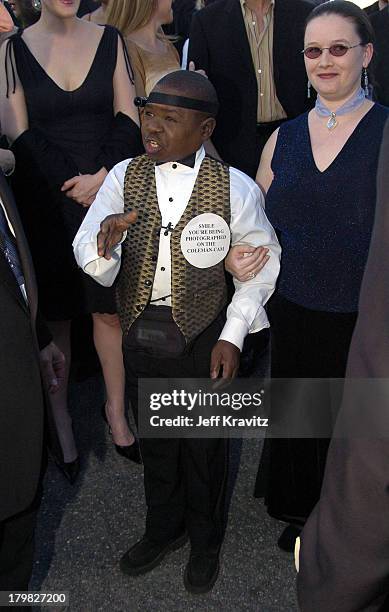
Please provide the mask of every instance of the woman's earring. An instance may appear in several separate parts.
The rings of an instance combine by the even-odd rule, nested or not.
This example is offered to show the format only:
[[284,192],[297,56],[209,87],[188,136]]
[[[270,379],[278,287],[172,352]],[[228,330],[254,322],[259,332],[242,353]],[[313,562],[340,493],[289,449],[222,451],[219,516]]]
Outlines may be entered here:
[[33,0],[32,4],[34,9],[39,12],[40,10],[41,12],[41,0]]
[[311,97],[311,84],[309,80],[308,79],[307,86],[307,98],[310,99]]
[[365,95],[368,99],[370,96],[369,82],[367,69],[368,68],[364,67],[362,73],[363,86],[365,94]]

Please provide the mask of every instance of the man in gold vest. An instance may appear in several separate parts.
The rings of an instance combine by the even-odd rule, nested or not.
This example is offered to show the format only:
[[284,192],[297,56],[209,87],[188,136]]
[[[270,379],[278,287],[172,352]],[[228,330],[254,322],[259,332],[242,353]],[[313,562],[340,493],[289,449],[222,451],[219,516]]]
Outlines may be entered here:
[[[273,292],[279,268],[280,249],[274,232],[263,211],[263,197],[257,185],[246,175],[206,155],[203,144],[212,136],[218,105],[215,89],[206,78],[194,72],[177,71],[161,79],[148,98],[137,100],[142,107],[142,134],[146,155],[119,163],[108,175],[74,241],[75,256],[80,266],[103,285],[112,285],[116,277],[117,303],[122,326],[126,379],[135,416],[138,409],[138,378],[181,378],[232,378],[238,370],[240,353],[245,335],[269,326],[263,305]],[[144,467],[147,511],[145,536],[122,557],[121,570],[132,576],[146,573],[159,564],[166,554],[184,544],[189,533],[191,552],[184,579],[187,591],[203,594],[211,589],[218,576],[220,548],[224,534],[225,492],[228,447],[225,439],[143,439],[141,445]],[[227,303],[224,263],[229,244],[224,239],[226,231],[233,245],[239,242],[249,243],[248,252],[264,247],[262,260],[267,262],[258,275],[258,263],[248,264],[247,273],[248,281],[243,284],[236,282],[234,295],[225,314]],[[220,241],[191,241],[202,226],[219,228]]]

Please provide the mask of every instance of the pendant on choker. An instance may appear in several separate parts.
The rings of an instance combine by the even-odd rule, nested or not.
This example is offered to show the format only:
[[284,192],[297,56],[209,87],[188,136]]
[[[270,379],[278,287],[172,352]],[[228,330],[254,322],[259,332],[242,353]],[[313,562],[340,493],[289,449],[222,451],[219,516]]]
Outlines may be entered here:
[[324,103],[319,94],[315,104],[315,111],[318,116],[327,118],[327,130],[333,130],[338,124],[338,117],[353,112],[362,106],[366,100],[365,93],[361,86],[346,102],[334,111],[331,112],[329,108]]
[[338,123],[335,112],[331,112],[331,114],[328,120],[326,125],[327,125],[328,130],[333,130],[338,124]]

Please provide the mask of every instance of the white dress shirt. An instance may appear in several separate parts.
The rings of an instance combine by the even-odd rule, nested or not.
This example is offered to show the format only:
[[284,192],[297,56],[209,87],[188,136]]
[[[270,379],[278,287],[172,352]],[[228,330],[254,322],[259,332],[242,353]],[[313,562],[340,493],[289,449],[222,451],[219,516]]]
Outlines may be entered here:
[[[269,260],[259,274],[253,279],[243,283],[234,279],[235,292],[227,311],[227,320],[219,338],[235,344],[241,351],[245,336],[270,326],[263,306],[272,294],[279,271],[280,247],[274,231],[263,210],[264,199],[261,191],[254,181],[236,168],[230,168],[230,189],[231,211],[230,228],[232,245],[243,243],[253,246],[265,246],[269,248]],[[120,268],[121,244],[117,245],[112,252],[112,257],[109,261],[97,255],[97,236],[101,223],[108,215],[124,212],[123,189],[125,173],[130,160],[126,160],[116,165],[107,176],[87,214],[73,242],[74,253],[78,264],[83,270],[104,286],[112,286]],[[156,189],[163,227],[170,223],[175,228],[189,201],[205,152],[202,146],[197,153],[194,168],[175,162],[168,162],[155,166]],[[154,304],[171,305],[171,278],[170,231],[165,237],[165,231],[161,228],[159,242],[159,252],[151,299]]]

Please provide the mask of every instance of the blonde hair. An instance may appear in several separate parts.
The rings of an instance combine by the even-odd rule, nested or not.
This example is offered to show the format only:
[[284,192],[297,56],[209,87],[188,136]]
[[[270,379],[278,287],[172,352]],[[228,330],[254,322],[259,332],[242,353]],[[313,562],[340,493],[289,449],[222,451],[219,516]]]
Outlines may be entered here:
[[116,27],[123,35],[127,35],[147,25],[157,7],[157,0],[114,0],[109,3],[107,14],[107,24]]

